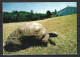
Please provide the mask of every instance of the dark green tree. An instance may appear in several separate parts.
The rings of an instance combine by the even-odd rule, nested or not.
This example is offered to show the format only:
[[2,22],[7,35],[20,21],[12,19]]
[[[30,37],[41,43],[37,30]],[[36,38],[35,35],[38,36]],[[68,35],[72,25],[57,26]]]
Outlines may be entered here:
[[33,14],[33,10],[31,10],[31,14]]
[[16,15],[15,20],[16,21],[20,21],[20,15],[18,11],[13,11],[12,13]]
[[57,11],[56,8],[54,12],[56,18],[57,15]]
[[50,18],[52,14],[51,13],[49,10],[46,12],[46,17],[49,18]]
[[50,18],[52,14],[50,11],[47,11],[46,14],[40,13],[34,13],[32,9],[30,12],[23,11],[19,11],[7,12],[3,12],[3,22],[6,22],[4,23],[9,22],[18,22],[25,21],[29,21],[42,20],[45,18]]

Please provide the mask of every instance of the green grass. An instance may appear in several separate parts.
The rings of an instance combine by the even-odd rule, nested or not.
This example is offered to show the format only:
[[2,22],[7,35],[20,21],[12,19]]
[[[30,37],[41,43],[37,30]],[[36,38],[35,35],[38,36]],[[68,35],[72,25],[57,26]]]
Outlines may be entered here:
[[[48,33],[53,32],[57,32],[58,33],[58,37],[52,38],[51,38],[53,42],[55,42],[56,45],[55,46],[50,44],[49,42],[47,47],[35,46],[37,47],[34,46],[27,48],[26,49],[14,52],[10,52],[6,51],[3,49],[3,54],[6,55],[6,54],[10,55],[8,54],[13,55],[41,55],[39,54],[44,55],[42,54],[46,55],[47,54],[48,55],[53,54],[51,55],[58,54],[77,54],[77,15],[76,14],[70,15],[58,17],[45,19],[46,20],[33,21],[31,22],[36,22],[40,23],[46,28]],[[6,23],[4,24],[3,22],[3,45],[4,47],[7,38],[12,31],[13,31],[22,24],[28,23],[26,22],[18,22],[16,23]]]

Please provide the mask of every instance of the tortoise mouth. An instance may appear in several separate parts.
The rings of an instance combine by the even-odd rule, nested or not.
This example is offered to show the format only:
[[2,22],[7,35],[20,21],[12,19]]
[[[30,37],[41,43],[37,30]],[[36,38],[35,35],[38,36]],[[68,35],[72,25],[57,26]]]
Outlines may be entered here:
[[58,35],[54,33],[49,33],[49,36],[52,37],[57,37]]

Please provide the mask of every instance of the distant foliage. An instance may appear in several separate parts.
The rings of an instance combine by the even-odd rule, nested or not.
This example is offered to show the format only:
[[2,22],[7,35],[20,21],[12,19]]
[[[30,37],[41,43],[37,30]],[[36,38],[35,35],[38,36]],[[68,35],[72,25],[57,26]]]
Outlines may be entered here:
[[56,8],[54,12],[52,12],[52,17],[57,17],[58,15],[57,16],[57,11]]
[[47,11],[46,15],[47,13],[47,18],[50,18],[52,14],[50,13],[52,12],[48,11]]
[[42,20],[46,18],[49,18],[54,15],[55,17],[55,14],[53,14],[49,11],[46,12],[46,14],[40,13],[34,13],[32,9],[31,12],[22,11],[18,11],[8,12],[3,12],[3,22],[5,23],[12,22],[16,22],[29,21]]

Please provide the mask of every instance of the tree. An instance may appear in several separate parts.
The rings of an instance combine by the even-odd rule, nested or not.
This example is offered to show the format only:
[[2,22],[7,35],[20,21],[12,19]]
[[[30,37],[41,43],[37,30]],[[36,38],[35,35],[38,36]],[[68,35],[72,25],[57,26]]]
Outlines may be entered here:
[[30,15],[29,15],[31,20],[33,20],[33,14],[34,16],[33,10],[31,10]]
[[16,21],[20,21],[20,15],[18,11],[13,11],[12,13],[16,15],[15,20]]
[[52,13],[48,10],[46,14],[46,17],[49,18],[50,18],[52,14],[50,14]]
[[3,22],[18,22],[25,21],[29,21],[42,20],[45,18],[50,18],[52,14],[50,11],[47,11],[46,14],[40,13],[33,13],[33,10],[29,11],[31,12],[22,11],[18,11],[8,12],[3,12]]
[[54,12],[56,18],[57,15],[57,11],[56,8]]
[[31,10],[31,14],[33,14],[33,10]]

